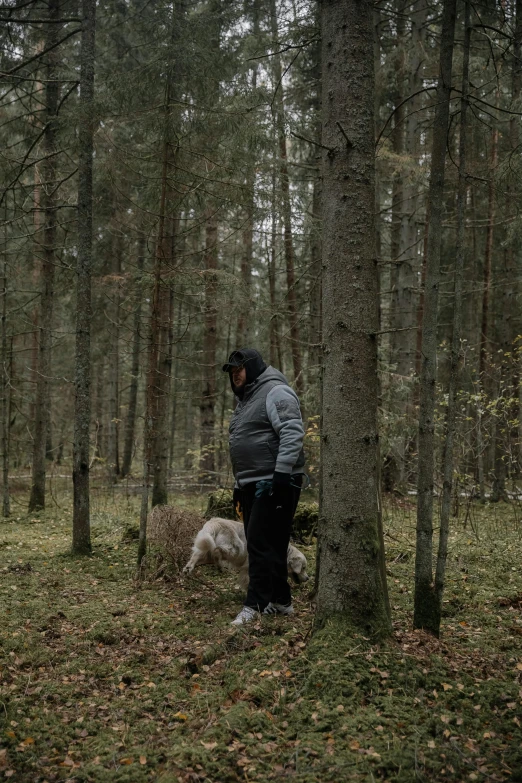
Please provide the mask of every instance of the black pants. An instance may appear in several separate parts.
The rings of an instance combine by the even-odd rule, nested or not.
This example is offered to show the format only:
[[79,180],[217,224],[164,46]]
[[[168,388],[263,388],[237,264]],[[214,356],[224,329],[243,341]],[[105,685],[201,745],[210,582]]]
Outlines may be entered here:
[[240,496],[249,560],[249,584],[245,605],[262,612],[269,602],[287,605],[291,602],[291,594],[288,582],[287,561],[287,554],[293,519],[301,491],[298,487],[290,486],[284,490],[282,505],[278,509],[272,496],[255,497],[256,483],[251,483],[241,489]]

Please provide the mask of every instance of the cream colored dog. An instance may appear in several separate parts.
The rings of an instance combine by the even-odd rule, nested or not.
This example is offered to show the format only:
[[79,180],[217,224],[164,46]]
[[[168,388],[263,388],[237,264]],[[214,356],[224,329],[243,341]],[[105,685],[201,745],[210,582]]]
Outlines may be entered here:
[[[240,585],[245,590],[248,586],[248,557],[243,522],[214,517],[207,521],[196,537],[193,545],[191,557],[183,569],[184,573],[191,573],[198,565],[213,564],[223,568],[238,571]],[[307,581],[309,577],[306,571],[307,564],[305,556],[294,545],[289,544],[287,556],[288,572],[292,579],[298,583]]]

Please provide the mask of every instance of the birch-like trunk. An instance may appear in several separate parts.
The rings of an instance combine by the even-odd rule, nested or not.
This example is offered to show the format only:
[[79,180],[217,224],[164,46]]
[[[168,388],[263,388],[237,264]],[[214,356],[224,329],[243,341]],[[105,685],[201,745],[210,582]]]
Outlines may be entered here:
[[434,433],[435,399],[437,355],[437,336],[443,201],[444,190],[446,147],[451,91],[453,53],[455,30],[456,0],[444,0],[440,49],[440,65],[433,130],[429,195],[430,214],[427,243],[426,276],[424,291],[424,307],[422,327],[420,394],[418,457],[416,554],[415,569],[414,626],[438,634],[437,601],[434,589],[432,560],[433,531],[434,453],[435,448]]
[[80,82],[79,161],[78,188],[78,232],[76,326],[75,405],[73,456],[73,531],[72,550],[74,554],[87,554],[91,551],[90,526],[89,471],[90,467],[89,438],[91,403],[91,363],[90,330],[92,315],[91,290],[92,262],[92,193],[94,117],[95,24],[96,0],[82,0],[82,24]]
[[374,636],[390,632],[380,565],[381,545],[378,528],[377,340],[378,324],[378,270],[375,252],[375,180],[374,117],[373,4],[367,0],[325,0],[322,6],[322,94],[323,127],[322,143],[328,150],[323,156],[323,385],[321,547],[317,595],[317,622],[320,627],[331,617]]

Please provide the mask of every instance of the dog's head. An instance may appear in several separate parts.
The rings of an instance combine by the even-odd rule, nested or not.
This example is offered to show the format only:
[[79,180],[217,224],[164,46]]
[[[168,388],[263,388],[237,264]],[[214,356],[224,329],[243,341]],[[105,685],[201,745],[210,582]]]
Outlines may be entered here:
[[309,576],[306,571],[307,563],[305,556],[294,546],[290,545],[289,547],[287,561],[289,574],[295,583],[303,583],[309,580]]

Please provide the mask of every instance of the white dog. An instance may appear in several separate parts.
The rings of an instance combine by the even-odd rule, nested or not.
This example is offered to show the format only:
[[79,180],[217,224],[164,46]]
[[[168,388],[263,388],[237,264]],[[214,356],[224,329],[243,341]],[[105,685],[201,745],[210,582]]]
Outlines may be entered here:
[[[207,521],[196,537],[193,545],[191,557],[183,569],[184,573],[191,573],[197,565],[214,564],[221,568],[227,568],[238,571],[240,585],[245,590],[248,586],[248,557],[244,527],[242,522],[214,517]],[[288,572],[295,582],[305,582],[310,578],[306,571],[307,564],[305,556],[294,545],[289,544],[287,556]]]

